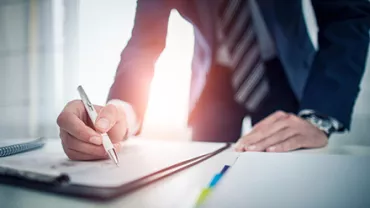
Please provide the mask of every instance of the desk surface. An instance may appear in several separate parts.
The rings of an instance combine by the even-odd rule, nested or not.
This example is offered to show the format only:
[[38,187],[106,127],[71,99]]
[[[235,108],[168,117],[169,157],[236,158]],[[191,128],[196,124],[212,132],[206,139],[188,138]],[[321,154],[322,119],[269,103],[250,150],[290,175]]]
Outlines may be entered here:
[[[0,197],[1,207],[13,208],[14,207],[50,207],[54,208],[65,207],[71,208],[76,207],[82,208],[89,207],[133,207],[137,208],[144,207],[175,207],[179,208],[192,207],[199,192],[203,187],[207,185],[211,177],[222,167],[225,162],[230,161],[229,154],[224,152],[202,163],[188,169],[184,171],[171,176],[117,199],[106,202],[99,202],[76,198],[67,197],[54,194],[48,193],[0,184]],[[305,153],[310,154],[340,154],[363,155],[370,155],[370,147],[356,146],[341,146],[339,147],[327,147],[322,149],[304,150],[296,151],[297,154]]]

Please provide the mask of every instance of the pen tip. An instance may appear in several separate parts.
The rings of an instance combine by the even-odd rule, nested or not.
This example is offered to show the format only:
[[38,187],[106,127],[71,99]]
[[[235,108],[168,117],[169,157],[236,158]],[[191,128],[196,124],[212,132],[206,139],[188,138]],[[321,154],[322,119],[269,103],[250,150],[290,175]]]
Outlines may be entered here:
[[108,153],[111,160],[113,160],[117,167],[118,165],[119,167],[119,160],[118,156],[115,151],[114,149],[110,149],[109,151],[108,149]]

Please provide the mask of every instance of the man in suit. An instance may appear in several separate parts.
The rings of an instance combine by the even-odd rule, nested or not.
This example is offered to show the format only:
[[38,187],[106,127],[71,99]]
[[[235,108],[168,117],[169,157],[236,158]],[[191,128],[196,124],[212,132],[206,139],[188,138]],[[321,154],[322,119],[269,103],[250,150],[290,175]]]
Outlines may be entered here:
[[[236,151],[289,151],[301,148],[313,148],[326,146],[330,134],[350,129],[352,110],[359,91],[359,85],[363,76],[369,43],[370,11],[369,0],[311,0],[318,24],[318,50],[314,49],[308,34],[300,0],[208,0],[138,0],[135,21],[131,39],[122,53],[114,82],[109,93],[108,104],[104,107],[98,106],[100,113],[95,125],[88,123],[86,114],[80,101],[74,101],[68,104],[58,118],[58,123],[61,129],[61,137],[66,154],[71,158],[85,160],[102,158],[106,156],[101,146],[101,139],[98,133],[107,132],[119,150],[119,141],[123,140],[127,135],[138,134],[146,110],[150,82],[154,73],[154,63],[165,47],[168,20],[171,9],[177,9],[182,16],[194,26],[195,46],[192,68],[189,123],[193,130],[193,141],[237,142]],[[254,127],[249,134],[240,136],[242,121],[245,116],[250,116]]]

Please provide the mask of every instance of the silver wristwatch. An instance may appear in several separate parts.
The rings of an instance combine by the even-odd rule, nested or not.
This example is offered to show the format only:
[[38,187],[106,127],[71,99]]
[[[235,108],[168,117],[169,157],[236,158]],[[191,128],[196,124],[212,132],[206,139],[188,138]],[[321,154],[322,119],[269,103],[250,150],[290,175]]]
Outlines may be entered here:
[[322,116],[311,110],[303,110],[297,115],[309,122],[316,127],[322,131],[329,137],[332,133],[341,131],[343,128],[340,122],[337,121],[337,120],[327,116]]

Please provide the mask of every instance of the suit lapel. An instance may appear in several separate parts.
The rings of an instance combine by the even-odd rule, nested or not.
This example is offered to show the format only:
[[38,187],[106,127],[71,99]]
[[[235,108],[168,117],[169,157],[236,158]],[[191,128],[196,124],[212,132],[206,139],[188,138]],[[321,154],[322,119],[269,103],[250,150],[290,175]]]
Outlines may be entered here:
[[[263,18],[271,34],[271,32],[273,32],[276,20],[275,21],[276,12],[275,10],[276,6],[279,6],[279,2],[278,4],[275,0],[255,0],[258,5]],[[280,4],[285,4],[281,2],[280,2]]]
[[[300,21],[299,17],[302,9],[300,1],[294,0],[285,0],[284,4],[281,0],[256,0],[260,8],[262,14],[269,29],[272,34],[279,33],[286,35],[293,35],[299,31],[299,24],[294,24],[295,22]],[[283,30],[280,29],[283,28]]]

